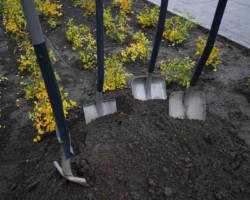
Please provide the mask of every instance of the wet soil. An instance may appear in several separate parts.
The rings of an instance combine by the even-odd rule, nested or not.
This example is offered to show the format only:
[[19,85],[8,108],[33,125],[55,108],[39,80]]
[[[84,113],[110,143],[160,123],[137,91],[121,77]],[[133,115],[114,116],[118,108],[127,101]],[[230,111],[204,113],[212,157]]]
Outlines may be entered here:
[[[250,161],[249,157],[250,131],[250,89],[246,86],[247,78],[250,74],[250,50],[219,36],[215,44],[222,50],[222,62],[215,73],[207,66],[196,88],[206,93],[207,121],[173,119],[168,114],[168,100],[152,100],[143,102],[133,99],[130,86],[126,89],[103,94],[105,99],[116,99],[117,107],[117,113],[99,118],[87,125],[85,123],[82,106],[95,100],[96,76],[96,70],[83,70],[81,64],[66,38],[65,34],[67,19],[74,18],[75,22],[86,24],[94,30],[95,26],[95,17],[87,18],[82,17],[83,9],[74,7],[70,1],[62,1],[63,7],[63,15],[59,20],[60,26],[56,29],[51,29],[45,20],[41,19],[48,48],[53,50],[59,61],[54,66],[61,79],[59,83],[69,94],[69,98],[77,101],[78,107],[71,110],[67,120],[72,139],[72,144],[75,154],[72,158],[72,169],[75,175],[86,178],[91,187],[84,187],[68,181],[61,177],[53,165],[53,161],[60,161],[60,146],[54,133],[43,135],[42,141],[37,144],[31,141],[37,133],[28,117],[28,112],[32,111],[33,103],[25,100],[20,83],[23,79],[19,76],[17,59],[18,55],[14,55],[15,43],[8,34],[4,34],[4,27],[0,25],[0,70],[9,80],[1,83],[1,124],[6,127],[0,130],[0,199],[96,199],[100,200],[109,199],[136,199],[140,200],[149,199],[177,199],[181,200],[206,199],[214,199],[245,200],[250,199]],[[158,60],[189,56],[195,59],[195,40],[199,35],[206,36],[209,32],[202,28],[198,27],[190,32],[190,38],[181,46],[172,46],[164,40],[160,49]],[[131,35],[140,28],[136,22],[135,17],[131,14],[131,34],[124,45],[120,45],[105,37],[105,50],[107,54],[125,47],[131,42]],[[140,63],[131,63],[126,65],[126,70],[134,75],[142,75],[146,73],[146,66]],[[185,89],[172,83],[167,86],[168,97],[172,92]],[[133,8],[134,12],[141,10],[147,2],[138,0],[134,2]],[[154,37],[155,29],[143,29],[151,41]],[[109,1],[104,1],[107,6]],[[173,15],[168,12],[168,17]]]

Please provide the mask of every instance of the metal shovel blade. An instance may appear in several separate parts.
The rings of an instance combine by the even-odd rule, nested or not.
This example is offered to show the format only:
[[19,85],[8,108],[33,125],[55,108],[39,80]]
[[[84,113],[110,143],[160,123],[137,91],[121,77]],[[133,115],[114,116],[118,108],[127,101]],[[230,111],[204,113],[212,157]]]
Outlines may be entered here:
[[70,159],[71,158],[66,158],[64,153],[63,153],[61,158],[61,162],[62,168],[57,161],[54,161],[54,165],[61,175],[68,180],[79,184],[84,186],[88,186],[88,187],[90,186],[86,183],[86,179],[84,178],[77,177],[73,176],[71,168]]
[[184,103],[184,100],[185,92],[178,92],[172,93],[169,99],[169,115],[175,118],[187,119],[206,120],[206,104],[205,95],[203,92],[197,91],[192,91],[192,92],[185,101]]
[[68,180],[76,183],[81,185],[89,187],[89,183],[88,185],[85,178],[81,178],[73,176],[74,175],[68,176],[64,175],[63,170],[60,166],[57,161],[54,161],[54,165],[59,172],[64,178]]
[[165,80],[163,76],[159,75],[152,75],[151,80],[151,82],[147,88],[146,84],[147,78],[148,77],[144,76],[137,77],[133,79],[131,84],[132,88],[132,93],[135,99],[141,100],[160,99],[167,99],[166,86]]
[[86,124],[87,124],[93,120],[99,117],[101,117],[105,115],[107,115],[115,113],[117,111],[116,102],[115,100],[102,100],[101,102],[102,112],[100,112],[98,106],[96,102],[94,103],[88,104],[84,106],[83,107],[84,113]]

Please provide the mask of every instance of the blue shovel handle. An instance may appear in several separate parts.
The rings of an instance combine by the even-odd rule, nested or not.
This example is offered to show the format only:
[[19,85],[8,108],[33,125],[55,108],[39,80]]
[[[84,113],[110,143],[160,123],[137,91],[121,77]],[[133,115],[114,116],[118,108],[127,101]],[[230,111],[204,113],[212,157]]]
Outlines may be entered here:
[[33,44],[42,75],[53,111],[57,126],[58,127],[62,143],[61,144],[64,155],[66,159],[70,159],[70,141],[68,128],[66,122],[64,115],[62,101],[58,86],[50,60],[48,52],[43,35],[41,29],[40,22],[38,16],[36,12],[35,5],[33,0],[21,0],[21,2],[26,20],[29,33],[31,39]]
[[98,71],[97,86],[97,90],[98,92],[102,92],[103,88],[104,78],[104,41],[103,37],[104,33],[103,16],[103,0],[96,0],[96,29],[97,47],[97,59]]
[[225,9],[227,2],[227,0],[219,0],[214,17],[209,35],[205,48],[201,57],[194,73],[191,80],[190,85],[191,87],[195,86],[198,80],[207,61],[213,48],[216,38],[221,22]]
[[159,49],[161,42],[164,29],[164,27],[166,15],[168,4],[168,0],[161,0],[160,14],[159,15],[157,31],[154,43],[153,50],[151,56],[151,58],[148,70],[149,73],[153,73],[155,66],[156,61]]

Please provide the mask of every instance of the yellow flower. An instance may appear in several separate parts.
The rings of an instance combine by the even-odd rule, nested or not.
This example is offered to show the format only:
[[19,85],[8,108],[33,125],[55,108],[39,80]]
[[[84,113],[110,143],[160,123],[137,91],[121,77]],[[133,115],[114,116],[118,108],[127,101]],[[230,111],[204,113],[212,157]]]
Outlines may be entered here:
[[71,100],[69,100],[69,101],[72,106],[76,106],[77,104],[77,103]]
[[36,136],[33,140],[33,142],[37,143],[37,142],[41,141],[41,137],[40,136]]

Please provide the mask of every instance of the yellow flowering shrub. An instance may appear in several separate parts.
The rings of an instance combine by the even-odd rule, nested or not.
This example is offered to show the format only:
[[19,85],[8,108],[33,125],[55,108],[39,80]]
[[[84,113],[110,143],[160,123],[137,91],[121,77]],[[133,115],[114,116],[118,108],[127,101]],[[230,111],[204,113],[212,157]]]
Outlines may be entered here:
[[[206,63],[206,66],[209,66],[210,65],[214,67],[214,71],[218,70],[217,69],[217,66],[221,63],[220,56],[221,56],[221,52],[219,48],[217,48],[214,44],[214,46]],[[206,44],[206,40],[200,36],[196,39],[197,44],[196,42],[196,50],[195,55],[197,56],[201,56],[204,50]]]
[[72,49],[76,51],[80,57],[81,60],[83,64],[83,69],[93,68],[95,67],[97,62],[96,47],[96,41],[93,37],[90,30],[87,26],[83,25],[78,26],[74,25],[73,19],[70,19],[67,24],[68,28],[66,32],[66,36],[68,40],[68,41],[72,42]]
[[6,32],[10,32],[14,38],[18,41],[21,39],[19,38],[27,37],[26,27],[26,23],[23,12],[21,6],[20,1],[16,0],[3,0],[2,5],[3,3],[3,14],[2,12],[3,18],[3,24],[5,27]]
[[[29,84],[23,83],[25,86],[24,90],[26,99],[34,99],[35,106],[32,113],[29,114],[30,119],[34,122],[33,126],[37,128],[39,135],[47,132],[51,132],[55,130],[55,120],[53,116],[53,112],[51,107],[47,93],[39,68],[34,50],[34,49],[29,41],[25,41],[22,46],[24,49],[25,54],[20,56],[19,62],[20,62],[19,68],[21,71],[25,70],[30,73],[29,80],[30,78]],[[67,115],[69,109],[73,106],[77,104],[70,100],[68,101],[64,99],[69,95],[66,93],[62,93],[62,87],[61,90],[61,95],[63,103],[63,107],[65,115]],[[53,55],[50,51],[50,57],[53,63],[57,61]],[[59,75],[55,74],[57,79],[59,80]]]
[[83,16],[87,17],[93,15],[97,14],[96,13],[96,7],[95,0],[74,0],[73,2],[74,6],[79,6],[85,9],[83,10],[85,11],[83,15]]
[[[55,130],[55,121],[52,110],[45,87],[41,74],[37,61],[33,46],[28,38],[28,34],[26,30],[26,23],[20,2],[19,0],[3,0],[2,4],[3,6],[2,12],[3,16],[3,25],[5,26],[6,32],[10,32],[12,36],[16,41],[18,45],[17,48],[21,53],[18,62],[20,63],[19,68],[20,71],[27,71],[29,75],[28,76],[28,80],[26,83],[22,82],[19,84],[25,85],[24,91],[26,99],[33,99],[35,106],[32,113],[29,114],[30,119],[34,121],[34,125],[38,131],[39,134],[50,132]],[[35,0],[36,5],[38,13],[46,17],[49,23],[53,25],[53,21],[59,16],[62,16],[60,11],[62,5],[53,3],[52,0]],[[65,116],[68,112],[69,108],[76,105],[76,102],[66,100],[68,93],[63,93],[61,88],[60,90],[62,98],[64,112]],[[50,52],[50,58],[54,63],[57,59],[54,57],[52,52]],[[41,140],[41,138],[39,135],[32,141],[37,142]],[[55,76],[59,79],[58,75]]]
[[137,12],[139,13],[136,15],[137,20],[138,18],[138,23],[144,28],[146,28],[155,27],[157,24],[159,16],[159,6],[155,6],[155,7],[151,9],[146,5],[144,8],[145,10],[141,12]]
[[110,91],[118,89],[122,89],[126,87],[127,85],[126,78],[130,77],[133,74],[126,73],[122,63],[118,55],[117,54],[113,54],[112,56],[107,58],[105,61],[105,76],[103,89],[104,93],[106,91]]
[[[46,91],[45,86],[43,81],[42,80],[38,82],[37,82],[35,86],[35,90],[34,94],[33,94],[36,100],[34,101],[35,105],[33,112],[29,114],[30,120],[34,121],[33,126],[37,129],[39,134],[43,134],[49,132],[51,132],[55,130],[56,123],[53,115],[53,111]],[[63,106],[65,117],[68,113],[68,111],[72,106],[76,106],[76,102],[71,101],[73,100],[67,101],[65,99],[68,95],[68,93],[64,93],[60,92],[63,100]],[[62,91],[62,88],[59,90]]]
[[139,31],[135,33],[132,38],[137,42],[130,44],[130,46],[126,48],[127,49],[121,51],[122,61],[126,62],[130,62],[133,61],[133,62],[137,61],[141,61],[145,64],[148,62],[149,58],[149,51],[147,45],[151,43],[150,42],[145,36],[143,32]]
[[106,31],[106,33],[111,39],[116,41],[121,44],[124,43],[129,33],[128,28],[128,21],[130,20],[126,14],[127,13],[125,13],[121,11],[113,18],[110,9],[105,9],[104,12],[104,24]]
[[112,2],[112,6],[115,7],[120,7],[121,10],[126,13],[131,13],[132,0],[113,0]]
[[189,36],[189,32],[188,31],[196,26],[193,22],[189,21],[192,19],[195,19],[190,15],[185,15],[186,19],[185,18],[180,16],[176,16],[166,19],[165,24],[165,29],[163,33],[163,37],[171,42],[175,45],[176,44],[180,44],[187,40]]
[[62,4],[57,4],[52,2],[52,0],[35,0],[36,5],[38,13],[46,17],[48,21],[48,22],[52,28],[54,28],[56,27],[56,23],[55,19],[60,16],[62,15],[61,8],[62,10]]
[[[13,35],[18,42],[20,38],[28,37],[27,36],[26,27],[26,23],[21,5],[20,1],[18,0],[3,0],[3,25],[4,25],[7,32],[9,32],[15,35]],[[53,4],[51,0],[44,0],[46,1],[39,0],[35,0],[36,6],[38,13],[44,16],[48,19],[49,24],[53,27],[55,23],[55,21],[54,21],[57,17],[62,15],[63,14],[59,11],[63,5],[54,3]]]
[[34,47],[32,46],[30,41],[28,40],[26,40],[19,44],[18,47],[20,51],[24,52],[24,53],[20,55],[19,59],[17,61],[20,63],[18,69],[21,71],[27,70],[28,71],[31,73],[40,73],[39,70],[39,68],[37,64],[37,59],[34,51]]

